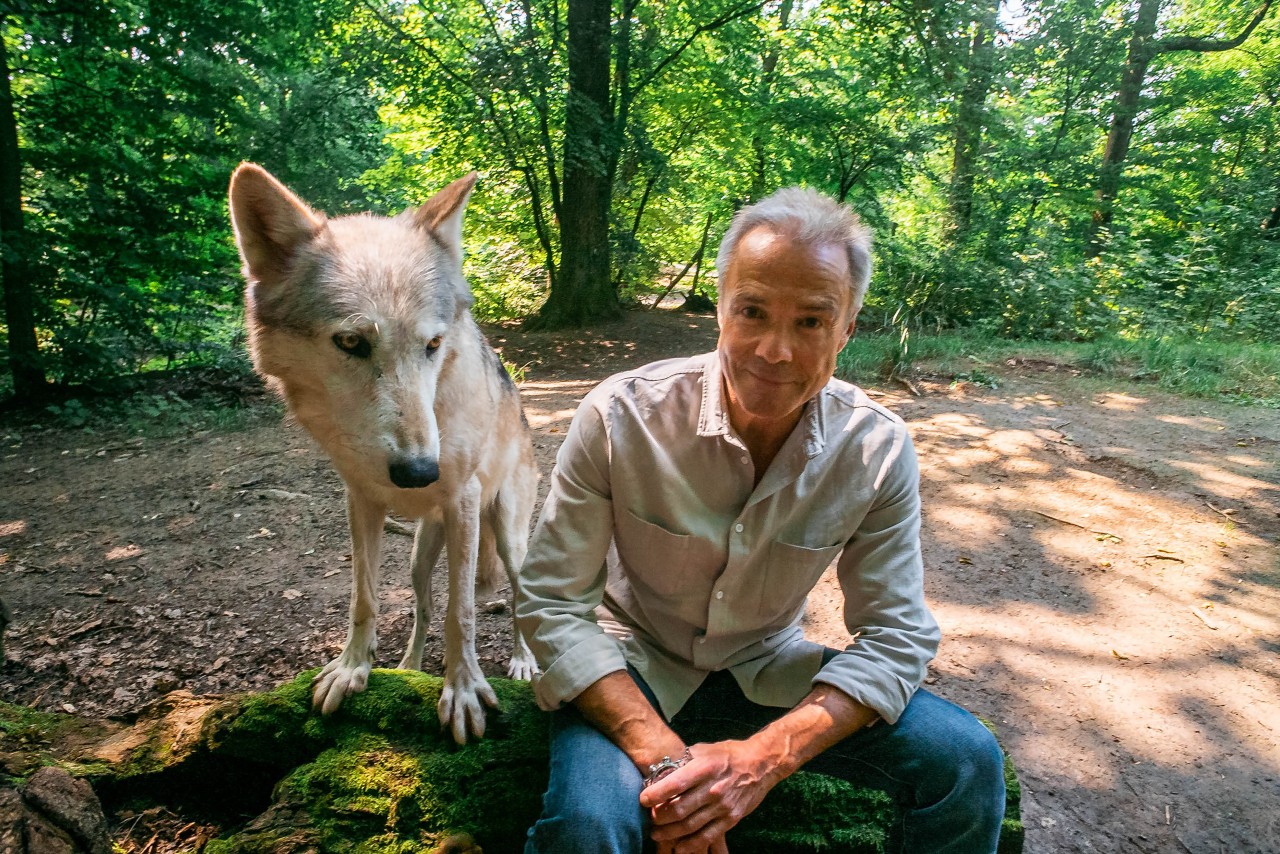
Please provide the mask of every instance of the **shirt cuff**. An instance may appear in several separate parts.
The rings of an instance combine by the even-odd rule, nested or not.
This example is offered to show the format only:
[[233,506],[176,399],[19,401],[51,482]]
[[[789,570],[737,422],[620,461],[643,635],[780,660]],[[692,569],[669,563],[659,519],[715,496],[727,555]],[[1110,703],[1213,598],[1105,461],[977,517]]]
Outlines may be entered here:
[[534,687],[535,697],[541,709],[553,712],[575,698],[598,680],[613,672],[626,670],[627,662],[616,640],[602,633],[583,640],[557,658],[538,679]]
[[854,700],[874,710],[888,723],[896,723],[918,687],[883,669],[876,667],[848,652],[841,652],[834,657],[813,677],[812,684],[827,684],[847,694]]

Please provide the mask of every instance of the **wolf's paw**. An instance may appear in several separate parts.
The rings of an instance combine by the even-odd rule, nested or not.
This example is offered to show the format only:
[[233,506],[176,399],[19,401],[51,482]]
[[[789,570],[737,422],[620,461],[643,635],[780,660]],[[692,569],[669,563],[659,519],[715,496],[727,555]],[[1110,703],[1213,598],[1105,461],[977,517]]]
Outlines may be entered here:
[[313,706],[321,711],[325,716],[337,710],[343,700],[352,694],[365,690],[372,664],[370,661],[351,661],[345,654],[326,665],[322,671],[313,678]]
[[470,668],[462,666],[447,674],[437,708],[439,718],[443,727],[449,728],[456,743],[460,745],[466,743],[469,734],[482,739],[485,729],[485,705],[496,709],[499,705],[498,698],[477,666]]
[[507,671],[510,678],[523,681],[531,681],[539,671],[533,655],[527,648],[514,650],[510,660]]
[[407,670],[422,671],[423,649],[419,648],[415,650],[412,645],[407,650],[397,666],[398,669]]

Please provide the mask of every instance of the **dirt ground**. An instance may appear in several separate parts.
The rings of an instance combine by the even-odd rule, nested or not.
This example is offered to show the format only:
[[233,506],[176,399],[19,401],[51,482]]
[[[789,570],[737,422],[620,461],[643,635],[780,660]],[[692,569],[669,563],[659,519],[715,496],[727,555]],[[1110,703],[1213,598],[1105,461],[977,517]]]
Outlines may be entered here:
[[[922,464],[927,595],[945,635],[928,687],[996,723],[1022,774],[1028,852],[1280,852],[1280,413],[1270,410],[1179,399],[1136,385],[1104,388],[1060,365],[1021,362],[989,368],[1001,380],[997,391],[921,376],[913,391],[898,386],[867,389],[909,423]],[[238,433],[197,432],[165,438],[0,425],[0,594],[13,612],[0,679],[0,700],[94,716],[125,715],[174,688],[216,693],[269,688],[336,655],[344,639],[350,561],[340,481],[306,435],[269,413]],[[664,311],[639,314],[580,336],[490,330],[505,359],[525,369],[522,391],[544,478],[579,398],[598,380],[629,365],[713,347],[714,319]],[[381,591],[380,665],[395,666],[411,623],[407,536],[391,535]],[[509,611],[495,601],[481,618],[480,649],[487,674],[503,675],[509,647]],[[814,638],[842,645],[839,588],[827,577],[811,598],[807,621]],[[432,637],[426,668],[441,670],[441,639]]]

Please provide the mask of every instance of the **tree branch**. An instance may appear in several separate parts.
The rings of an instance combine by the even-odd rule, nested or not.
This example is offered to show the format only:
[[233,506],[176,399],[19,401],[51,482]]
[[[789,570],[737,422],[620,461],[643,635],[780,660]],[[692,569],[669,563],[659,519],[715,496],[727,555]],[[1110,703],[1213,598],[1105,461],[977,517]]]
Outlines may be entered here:
[[1274,0],[1264,0],[1263,4],[1254,17],[1238,35],[1232,39],[1220,40],[1187,36],[1172,37],[1159,40],[1153,44],[1152,49],[1155,54],[1177,51],[1214,52],[1230,50],[1240,46],[1250,35],[1266,16]]
[[634,101],[637,95],[658,78],[669,65],[678,60],[685,50],[693,44],[699,36],[711,32],[760,9],[763,4],[762,0],[753,0],[745,5],[732,9],[714,20],[697,26],[688,37],[675,48],[664,58],[641,80],[629,91],[623,93],[623,99],[629,102]]

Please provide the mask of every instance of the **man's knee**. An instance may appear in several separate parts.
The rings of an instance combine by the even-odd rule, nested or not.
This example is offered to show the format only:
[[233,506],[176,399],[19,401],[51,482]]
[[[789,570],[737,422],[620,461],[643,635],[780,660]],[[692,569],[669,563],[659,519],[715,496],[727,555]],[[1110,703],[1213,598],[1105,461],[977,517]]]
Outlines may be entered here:
[[600,854],[604,852],[634,852],[638,854],[642,850],[645,832],[644,816],[637,800],[629,803],[616,797],[584,797],[556,805],[546,804],[547,811],[531,830],[526,854]]
[[1000,746],[993,734],[975,718],[970,717],[971,723],[955,732],[952,739],[952,760],[957,769],[958,777],[972,780],[973,784],[989,790],[997,788],[1003,793],[1004,783],[1004,756]]
[[927,767],[925,777],[931,782],[929,800],[940,800],[958,795],[967,799],[1004,801],[1004,755],[995,737],[975,716],[948,703],[947,713],[936,718],[937,725],[929,731],[923,762]]

